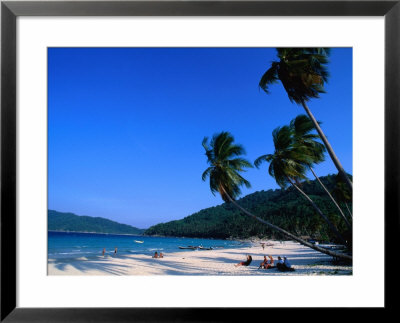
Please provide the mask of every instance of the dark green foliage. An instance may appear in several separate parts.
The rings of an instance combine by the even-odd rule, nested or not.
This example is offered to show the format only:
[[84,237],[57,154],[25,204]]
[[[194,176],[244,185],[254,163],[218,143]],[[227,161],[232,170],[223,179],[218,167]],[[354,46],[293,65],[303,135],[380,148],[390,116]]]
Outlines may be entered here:
[[290,101],[298,103],[306,102],[312,98],[319,98],[319,94],[324,92],[324,84],[327,82],[329,75],[327,68],[328,58],[331,51],[327,48],[277,48],[277,54],[279,61],[272,62],[271,66],[263,75],[259,83],[260,88],[268,94],[270,86],[281,81],[288,95]]
[[346,185],[345,183],[339,174],[336,176],[336,180],[335,185],[332,191],[331,192],[336,199],[341,202],[350,202],[352,198],[352,193]]
[[285,188],[290,183],[290,179],[296,181],[306,178],[305,174],[306,170],[306,165],[312,163],[312,157],[308,152],[308,151],[297,145],[293,137],[293,130],[288,126],[282,126],[274,129],[272,133],[275,150],[273,154],[264,155],[257,158],[254,163],[257,168],[264,162],[270,163],[269,164],[268,172],[270,176],[274,178],[280,187]]
[[48,231],[65,231],[84,232],[101,233],[120,234],[124,234],[141,235],[144,230],[133,227],[129,225],[123,224],[118,223],[101,217],[79,216],[72,213],[65,213],[59,212],[52,210],[48,210]]
[[[315,164],[321,163],[325,160],[325,156],[326,147],[318,140],[320,139],[319,135],[315,133],[315,129],[314,125],[312,121],[308,116],[302,114],[291,120],[290,125],[292,132],[292,137],[294,144],[303,155],[307,155],[311,158],[307,161],[305,160],[307,166],[311,167]],[[318,124],[322,124],[319,121]]]
[[218,192],[223,200],[226,202],[232,199],[236,199],[241,193],[240,187],[244,185],[248,188],[251,186],[249,182],[240,175],[240,172],[244,172],[246,168],[250,168],[253,166],[246,160],[240,156],[246,154],[242,145],[234,144],[234,137],[228,132],[222,132],[214,135],[209,144],[207,136],[203,140],[202,145],[205,150],[205,154],[207,157],[207,162],[210,166],[202,173],[202,180],[205,181],[209,176],[210,187],[211,191],[214,195]]
[[[292,186],[287,189],[260,191],[248,195],[238,200],[239,204],[250,212],[296,235],[310,236],[327,241],[334,241],[335,238],[324,221],[309,204]],[[237,238],[262,237],[280,239],[285,239],[267,226],[249,218],[241,213],[234,205],[227,203],[218,206],[202,210],[181,220],[155,225],[146,230],[143,234],[150,235],[175,236],[209,238]],[[303,189],[315,202],[339,230],[344,232],[346,228],[341,217],[337,213],[336,209],[325,192],[317,181],[301,183]],[[329,189],[333,189],[335,181],[334,175],[319,178]]]

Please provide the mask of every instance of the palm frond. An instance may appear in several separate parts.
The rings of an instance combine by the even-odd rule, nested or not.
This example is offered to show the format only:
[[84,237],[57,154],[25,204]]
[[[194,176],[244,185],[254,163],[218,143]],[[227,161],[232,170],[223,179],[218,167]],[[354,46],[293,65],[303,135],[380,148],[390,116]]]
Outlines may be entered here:
[[225,141],[225,144],[229,144],[227,148],[220,151],[220,155],[218,157],[222,159],[232,158],[232,157],[236,156],[245,155],[246,153],[245,149],[240,145],[234,145],[231,143],[226,143]]
[[245,168],[253,168],[253,165],[245,159],[243,158],[234,158],[236,159],[228,160],[227,163],[228,165],[233,168],[239,171],[246,171]]
[[202,180],[205,181],[208,176],[209,176],[213,169],[213,167],[209,167],[203,172],[202,176]]
[[272,62],[272,64],[270,68],[264,73],[259,82],[259,87],[263,90],[268,94],[269,94],[269,85],[277,83],[279,80],[277,70],[278,72],[279,63],[277,62]]
[[317,164],[325,160],[325,155],[326,147],[319,141],[320,139],[319,135],[314,132],[315,130],[314,124],[308,116],[302,114],[291,120],[290,125],[291,130],[292,128],[293,144],[293,152],[294,158],[306,165],[311,167],[313,164]]
[[254,161],[254,164],[258,169],[263,162],[267,162],[269,161],[268,156],[272,156],[268,154],[264,155],[263,155],[259,157]]

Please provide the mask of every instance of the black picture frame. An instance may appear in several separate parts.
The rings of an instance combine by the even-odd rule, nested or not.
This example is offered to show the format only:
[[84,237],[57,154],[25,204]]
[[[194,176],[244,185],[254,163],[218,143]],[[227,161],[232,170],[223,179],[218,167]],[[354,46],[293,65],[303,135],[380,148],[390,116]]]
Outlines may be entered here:
[[[385,310],[391,310],[395,305],[394,296],[389,296],[399,281],[393,274],[393,264],[389,263],[388,255],[397,253],[394,238],[399,234],[399,208],[400,204],[399,185],[400,176],[399,165],[400,148],[398,127],[400,119],[400,0],[390,1],[267,1],[194,1],[68,1],[64,2],[54,1],[1,1],[1,241],[1,302],[1,321],[10,322],[129,322],[165,322],[236,321],[246,309],[210,308],[85,308],[16,308],[17,293],[16,288],[16,166],[17,160],[16,149],[16,19],[20,16],[384,16],[385,22],[385,196]],[[268,314],[264,309],[251,309],[251,314],[254,319]]]

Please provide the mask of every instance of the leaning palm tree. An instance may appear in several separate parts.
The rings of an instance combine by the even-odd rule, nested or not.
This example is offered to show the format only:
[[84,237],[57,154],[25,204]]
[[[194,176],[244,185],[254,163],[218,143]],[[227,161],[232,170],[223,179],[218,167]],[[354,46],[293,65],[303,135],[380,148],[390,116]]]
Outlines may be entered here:
[[299,181],[308,178],[305,176],[306,166],[312,164],[314,158],[310,153],[309,148],[303,145],[298,145],[293,139],[292,134],[292,130],[288,125],[274,129],[273,134],[273,139],[275,150],[273,154],[269,154],[263,155],[257,158],[254,163],[258,169],[263,162],[267,162],[270,164],[268,170],[269,174],[273,177],[279,186],[284,189],[290,184],[311,204],[316,211],[325,221],[341,243],[347,245],[347,242],[337,229],[317,205],[299,186]]
[[346,173],[317,121],[308,107],[306,103],[313,98],[319,98],[319,94],[324,92],[324,85],[329,76],[326,66],[328,58],[331,49],[325,48],[277,48],[277,54],[280,61],[273,61],[270,68],[264,74],[260,80],[259,85],[268,95],[270,85],[281,81],[286,91],[291,102],[301,104],[313,123],[329,154],[340,174],[351,190],[352,188],[352,183]]
[[326,187],[322,182],[315,172],[312,166],[321,162],[324,161],[325,146],[318,141],[319,136],[313,133],[314,126],[311,120],[305,115],[299,115],[289,123],[292,130],[294,145],[306,150],[312,159],[311,163],[307,165],[309,169],[331,200],[338,210],[346,224],[351,231],[351,225],[341,208],[332,195]]
[[338,253],[316,246],[265,220],[256,216],[243,208],[236,202],[236,198],[241,194],[241,186],[250,187],[250,183],[239,174],[252,166],[247,160],[241,157],[245,152],[244,148],[240,145],[234,144],[234,138],[229,132],[222,132],[214,135],[209,144],[207,136],[204,138],[202,144],[206,152],[208,167],[202,174],[202,180],[204,181],[209,177],[211,192],[215,195],[217,192],[226,203],[230,202],[247,216],[260,222],[288,237],[302,244],[325,254],[335,257],[351,260],[351,256],[344,254]]

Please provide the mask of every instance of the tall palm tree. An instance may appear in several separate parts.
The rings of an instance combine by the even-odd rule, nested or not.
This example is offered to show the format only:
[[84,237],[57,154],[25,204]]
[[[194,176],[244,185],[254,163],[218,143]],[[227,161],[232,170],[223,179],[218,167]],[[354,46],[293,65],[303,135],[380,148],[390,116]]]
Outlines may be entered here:
[[348,255],[334,252],[314,245],[267,221],[249,212],[239,205],[235,200],[240,195],[242,186],[250,187],[250,183],[239,174],[247,168],[253,167],[250,163],[240,156],[245,154],[244,148],[240,145],[234,144],[234,138],[229,132],[222,132],[214,135],[209,144],[207,137],[204,138],[202,144],[206,152],[207,162],[210,166],[202,173],[202,180],[205,181],[209,176],[211,192],[215,195],[218,192],[223,200],[231,203],[240,210],[247,216],[256,220],[264,224],[286,236],[302,244],[325,254],[335,257],[351,260],[353,258]]
[[306,103],[313,98],[319,98],[319,94],[324,92],[324,84],[327,82],[329,75],[326,65],[328,60],[330,49],[326,48],[277,48],[277,54],[280,61],[273,61],[270,68],[264,73],[259,83],[260,88],[268,94],[270,85],[281,81],[286,91],[291,102],[301,104],[314,125],[330,156],[340,174],[348,186],[352,191],[352,183],[346,173],[317,121],[308,107]]
[[347,245],[347,242],[337,229],[317,205],[298,185],[300,180],[308,178],[305,176],[306,166],[312,164],[314,158],[310,153],[309,148],[303,145],[298,145],[293,139],[292,130],[288,125],[274,129],[273,134],[273,139],[275,150],[273,154],[269,154],[263,155],[257,158],[254,163],[257,168],[264,162],[269,162],[269,167],[268,172],[275,180],[281,188],[286,188],[288,184],[291,184],[313,207],[316,211],[325,221],[341,243]]
[[319,136],[313,133],[314,126],[311,120],[305,115],[300,115],[290,121],[290,127],[292,130],[294,145],[302,148],[308,150],[308,154],[312,157],[312,163],[306,164],[316,179],[327,194],[340,213],[350,231],[351,229],[351,225],[341,208],[332,195],[326,187],[322,182],[315,172],[312,166],[321,162],[324,161],[325,146],[318,141]]

